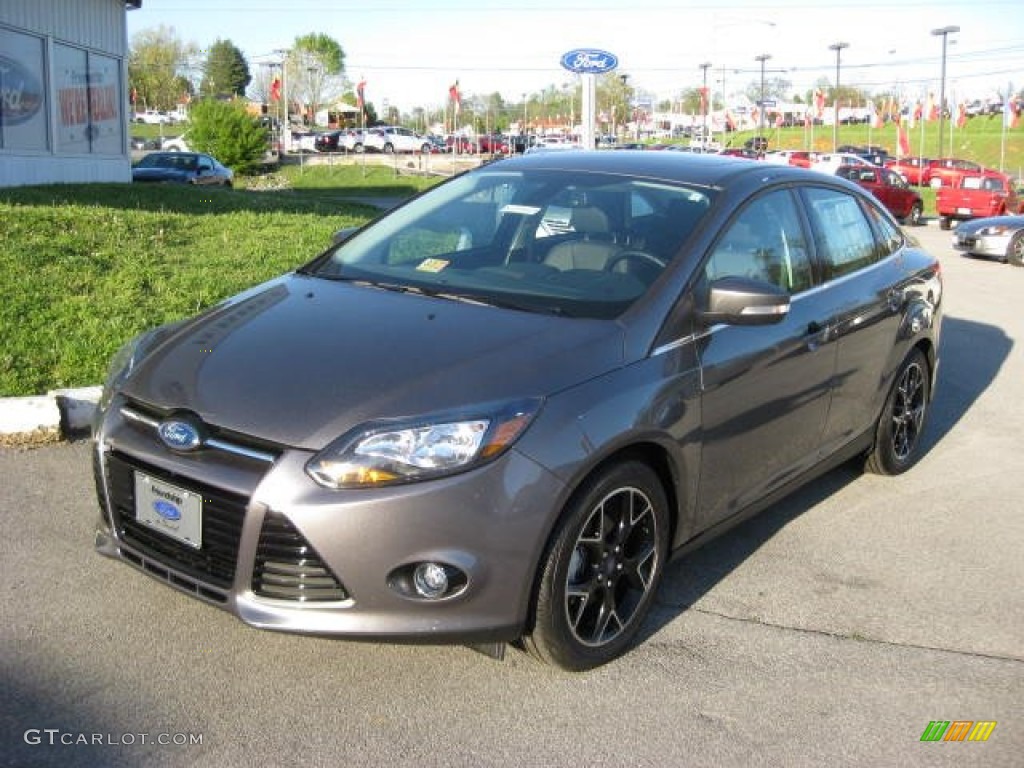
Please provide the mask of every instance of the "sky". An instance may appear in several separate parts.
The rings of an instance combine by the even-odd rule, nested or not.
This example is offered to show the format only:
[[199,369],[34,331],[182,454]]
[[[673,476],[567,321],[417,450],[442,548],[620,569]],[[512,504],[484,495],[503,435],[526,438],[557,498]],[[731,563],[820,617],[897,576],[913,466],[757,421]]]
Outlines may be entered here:
[[794,92],[804,94],[823,78],[835,82],[837,55],[829,46],[840,42],[849,44],[838,53],[840,83],[876,92],[897,90],[911,101],[939,91],[944,41],[931,30],[956,25],[961,30],[947,36],[945,88],[949,99],[985,99],[1011,86],[1018,92],[1024,85],[1024,0],[861,0],[617,0],[222,0],[145,0],[141,9],[127,13],[129,41],[137,31],[160,26],[172,27],[181,40],[205,47],[220,39],[230,40],[250,61],[250,68],[275,59],[274,50],[289,48],[296,37],[314,32],[327,34],[340,44],[345,54],[345,74],[353,84],[365,78],[367,100],[380,107],[385,102],[406,112],[417,107],[436,109],[446,101],[449,86],[457,80],[464,96],[500,92],[507,101],[521,103],[524,95],[571,83],[574,76],[560,66],[561,55],[576,48],[597,48],[615,54],[630,85],[660,100],[703,84],[702,63],[710,63],[707,86],[716,92],[740,90],[761,78],[761,65],[754,57],[766,53],[765,77],[790,80]]

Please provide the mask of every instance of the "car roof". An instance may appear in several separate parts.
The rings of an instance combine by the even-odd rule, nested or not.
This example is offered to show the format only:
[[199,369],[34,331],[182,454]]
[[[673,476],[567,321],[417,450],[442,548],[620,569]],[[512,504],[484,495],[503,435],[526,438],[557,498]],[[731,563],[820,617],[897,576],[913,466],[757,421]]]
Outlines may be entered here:
[[766,179],[787,178],[817,180],[821,175],[801,168],[782,164],[753,163],[748,160],[719,154],[646,152],[641,150],[623,150],[614,152],[578,150],[567,150],[559,152],[537,153],[518,156],[489,164],[486,168],[502,170],[534,169],[605,173],[643,177],[653,179],[712,187],[721,186],[742,176],[762,176]]

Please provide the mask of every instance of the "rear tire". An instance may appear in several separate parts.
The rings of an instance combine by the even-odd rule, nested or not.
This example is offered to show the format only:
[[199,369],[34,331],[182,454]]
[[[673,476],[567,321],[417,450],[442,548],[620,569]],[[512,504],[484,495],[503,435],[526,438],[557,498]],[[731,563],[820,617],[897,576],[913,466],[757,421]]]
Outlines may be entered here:
[[917,462],[921,454],[921,439],[927,416],[930,383],[927,362],[923,353],[918,349],[914,349],[903,362],[899,369],[876,426],[874,444],[866,462],[866,470],[875,474],[894,475],[903,473]]
[[914,203],[910,212],[907,218],[907,224],[911,226],[920,226],[923,222],[923,206],[919,203]]
[[1017,232],[1012,238],[1007,250],[1007,261],[1012,265],[1019,267],[1024,266],[1024,232]]
[[621,655],[632,643],[653,600],[664,569],[668,548],[669,520],[667,499],[658,477],[650,467],[638,461],[629,461],[608,467],[587,481],[566,508],[542,562],[534,605],[533,627],[523,641],[527,651],[542,661],[569,671],[582,671],[602,665]]
[[951,229],[952,219],[948,216],[942,216],[939,221],[939,225],[941,230],[947,230]]

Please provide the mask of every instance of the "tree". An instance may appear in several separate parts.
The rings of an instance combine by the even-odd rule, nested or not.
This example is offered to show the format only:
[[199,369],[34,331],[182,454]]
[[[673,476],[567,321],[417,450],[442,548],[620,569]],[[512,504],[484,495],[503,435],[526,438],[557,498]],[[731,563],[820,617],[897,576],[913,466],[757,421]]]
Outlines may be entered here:
[[267,147],[267,134],[259,119],[248,112],[244,101],[237,99],[227,102],[208,98],[196,103],[190,111],[189,144],[194,150],[214,155],[220,162],[238,172],[245,172],[256,168],[260,163]]
[[137,107],[160,109],[173,109],[182,97],[191,92],[188,84],[187,71],[190,58],[196,54],[197,46],[193,43],[183,43],[173,28],[162,26],[140,31],[133,36],[128,57],[129,88]]
[[296,38],[286,60],[289,98],[292,102],[307,106],[314,117],[324,103],[331,103],[343,94],[345,83],[343,78],[345,54],[339,43],[329,36],[321,33],[312,33]]
[[[764,81],[764,99],[770,99],[785,100],[790,92],[792,87],[791,81],[781,77],[767,77]],[[761,98],[761,79],[750,82],[745,91],[745,92],[750,101],[757,103]]]
[[217,40],[210,48],[203,69],[203,77],[200,87],[200,94],[205,97],[223,95],[242,96],[252,80],[248,64],[240,50],[229,40]]

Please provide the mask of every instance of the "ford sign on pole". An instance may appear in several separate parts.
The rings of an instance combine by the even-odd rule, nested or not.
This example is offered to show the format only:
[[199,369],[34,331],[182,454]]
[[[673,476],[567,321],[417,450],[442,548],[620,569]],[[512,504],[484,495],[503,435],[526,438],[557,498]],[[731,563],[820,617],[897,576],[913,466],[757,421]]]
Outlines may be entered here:
[[584,149],[593,150],[596,146],[595,118],[596,114],[596,75],[614,71],[618,65],[618,58],[609,52],[597,49],[574,49],[561,56],[561,64],[563,68],[581,76],[582,98],[580,146]]
[[600,74],[615,70],[618,64],[618,58],[613,54],[597,49],[575,49],[564,54],[561,59],[561,65],[569,71],[580,74]]

